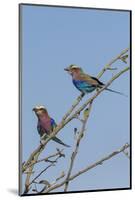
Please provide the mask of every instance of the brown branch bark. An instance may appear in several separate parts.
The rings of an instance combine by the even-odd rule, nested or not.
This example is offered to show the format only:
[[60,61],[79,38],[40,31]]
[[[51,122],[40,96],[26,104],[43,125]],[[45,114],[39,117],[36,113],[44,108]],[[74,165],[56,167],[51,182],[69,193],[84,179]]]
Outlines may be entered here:
[[[32,173],[34,166],[33,164],[30,168],[29,166],[29,172],[26,177],[25,183],[25,187],[24,194],[27,194],[29,192],[30,188],[29,185],[30,187],[30,181],[31,175],[34,173]],[[37,152],[36,153],[34,156],[34,160],[37,161],[39,154],[40,156],[41,151],[41,150]]]
[[62,119],[62,123],[63,122],[66,120],[64,119],[68,119],[67,118],[72,112],[75,108],[80,102],[82,99],[84,95],[82,94],[80,94],[72,105],[70,109],[68,111],[64,116]]
[[[50,164],[46,167],[45,168],[44,170],[43,170],[34,178],[33,179],[31,182],[30,179],[32,172],[31,170],[33,169],[33,166],[29,167],[30,171],[27,175],[26,179],[25,186],[24,194],[27,194],[29,192],[30,188],[30,187],[36,180],[38,178],[46,171],[48,171],[46,170],[53,166],[55,166],[55,164],[58,160],[58,159],[62,157],[61,154],[61,152],[58,152],[52,155],[47,157],[47,159],[54,157],[58,156],[56,157],[58,158],[54,158],[56,159],[52,161],[51,164]],[[38,161],[42,161],[44,160],[40,160]]]
[[99,78],[103,75],[106,70],[110,69],[110,66],[119,59],[120,59],[122,55],[123,55],[129,51],[129,48],[124,49],[120,54],[119,54],[114,58],[107,64],[105,65],[101,71],[97,76],[97,78]]
[[[126,143],[125,145],[124,145],[120,148],[114,151],[106,156],[95,162],[93,164],[89,164],[88,166],[83,169],[79,171],[75,174],[71,176],[70,175],[69,181],[71,181],[83,174],[88,171],[96,167],[101,165],[104,162],[119,154],[125,150],[126,149],[130,147],[130,145]],[[49,193],[49,192],[58,188],[59,188],[65,184],[67,180],[65,178],[65,180],[58,184],[54,185],[51,187],[50,187],[44,191],[42,192],[45,193]]]
[[47,143],[60,131],[63,127],[77,116],[77,114],[78,114],[90,103],[104,90],[110,85],[111,85],[111,83],[124,73],[130,69],[131,68],[127,67],[126,68],[122,70],[111,78],[111,80],[101,89],[83,104],[73,115],[64,121],[61,122],[55,129],[51,134],[44,142],[45,143],[41,145],[41,143],[38,147],[31,155],[27,162],[24,165],[22,170],[23,172],[27,169],[31,162],[37,159],[40,154],[44,149]]
[[96,99],[96,97],[100,95],[100,93],[106,89],[110,84],[111,86],[111,83],[124,73],[130,69],[131,68],[127,67],[126,68],[122,70],[111,78],[111,80],[103,87],[101,88],[103,89],[98,90],[96,94],[95,94],[82,105],[74,114],[65,121],[65,124],[69,123],[72,119],[74,119],[83,109],[84,111],[84,109],[89,103],[93,102],[94,99]]
[[[105,86],[83,104],[75,113],[70,116],[73,111],[75,108],[80,102],[83,97],[82,94],[80,95],[79,96],[73,104],[72,106],[67,113],[66,113],[61,122],[56,128],[51,135],[47,139],[42,146],[41,143],[30,156],[28,160],[23,164],[22,168],[22,172],[27,172],[26,170],[29,169],[28,171],[25,183],[25,188],[26,194],[29,190],[29,188],[30,178],[33,172],[34,165],[38,162],[38,158],[40,154],[44,149],[46,145],[52,138],[54,136],[68,123],[72,120],[90,103],[106,88],[116,79],[122,74],[128,70],[129,70],[129,67],[126,68],[114,76]],[[125,54],[129,49],[128,47],[127,49],[123,50],[119,55],[106,65],[105,66],[102,70],[98,75],[98,79],[99,78],[103,75],[106,70],[110,68],[111,65],[119,59],[121,58],[121,56]]]
[[[107,63],[99,73],[97,76],[97,78],[100,78],[105,72],[105,71],[109,69],[115,70],[118,68],[112,68],[111,65],[117,61],[117,60],[121,58],[121,56],[128,52],[129,50],[129,48],[124,49],[120,54],[119,54],[108,63]],[[63,122],[66,118],[67,120],[67,117],[71,114],[75,107],[79,104],[83,97],[83,96],[84,95],[80,94],[72,105],[70,109],[68,111],[64,116],[62,120]]]
[[92,102],[89,104],[87,116],[85,116],[84,120],[82,122],[82,127],[80,132],[78,136],[78,138],[76,142],[75,150],[73,152],[71,156],[71,159],[69,169],[67,174],[65,186],[64,191],[65,192],[67,191],[69,183],[69,181],[73,167],[75,160],[76,157],[78,152],[80,143],[82,138],[83,138],[85,131],[86,124],[89,117],[90,111],[91,111],[92,103]]
[[64,149],[60,150],[58,149],[56,153],[53,154],[48,156],[45,158],[39,160],[35,160],[27,167],[29,168],[34,165],[41,162],[49,162],[49,159],[52,158],[53,158],[59,155],[62,157],[63,156],[64,158],[65,154],[62,153]]
[[57,157],[54,161],[55,162],[53,162],[49,165],[43,170],[34,178],[33,179],[29,184],[29,187],[33,182],[34,184],[34,181],[38,178],[48,169],[53,166],[55,166],[55,164],[53,163],[57,162],[57,160],[61,157]]

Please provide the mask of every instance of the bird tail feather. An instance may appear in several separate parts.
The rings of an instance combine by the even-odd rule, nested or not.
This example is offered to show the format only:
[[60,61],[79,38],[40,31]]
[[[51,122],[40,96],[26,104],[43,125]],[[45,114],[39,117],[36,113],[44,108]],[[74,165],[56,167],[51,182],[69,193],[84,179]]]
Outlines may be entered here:
[[126,97],[128,96],[126,95],[125,94],[111,89],[107,88],[105,90],[119,94]]
[[52,139],[52,140],[64,146],[69,147],[70,147],[70,146],[62,142],[59,138],[55,137],[53,138]]

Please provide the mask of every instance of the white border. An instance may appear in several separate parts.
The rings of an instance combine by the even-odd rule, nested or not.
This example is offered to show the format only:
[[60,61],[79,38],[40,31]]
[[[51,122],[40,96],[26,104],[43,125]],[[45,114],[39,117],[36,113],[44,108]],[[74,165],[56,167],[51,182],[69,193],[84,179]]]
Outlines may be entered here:
[[[18,187],[18,135],[18,3],[37,3],[55,5],[64,5],[84,7],[106,8],[123,9],[128,9],[133,11],[133,21],[135,21],[135,10],[134,0],[101,0],[77,0],[79,1],[73,0],[38,0],[22,1],[16,0],[12,1],[6,0],[2,0],[0,6],[0,89],[1,93],[0,98],[0,130],[1,134],[0,145],[0,158],[1,162],[0,167],[0,183],[1,199],[8,199],[13,200],[20,198],[14,192]],[[65,195],[63,194],[59,195],[27,197],[24,198],[32,198],[39,199],[44,198],[51,199],[55,199],[59,198],[59,200],[64,199],[71,199],[85,198],[86,200],[90,198],[93,200],[96,199],[121,199],[125,200],[130,199],[134,199],[133,196],[135,194],[134,187],[135,183],[134,179],[134,175],[135,163],[133,158],[133,184],[133,190],[122,191],[102,192],[70,194]],[[134,52],[135,36],[132,40],[133,50],[133,68],[135,60]],[[133,24],[133,37],[135,34],[135,22]],[[134,158],[135,153],[134,149],[134,142],[133,143],[133,157]],[[135,84],[135,79],[133,76],[133,87]],[[133,134],[132,142],[135,141],[135,138]],[[135,100],[134,93],[133,95],[133,103]],[[134,68],[131,73],[134,75]],[[10,116],[7,121],[7,116]],[[134,105],[133,108],[134,111]]]

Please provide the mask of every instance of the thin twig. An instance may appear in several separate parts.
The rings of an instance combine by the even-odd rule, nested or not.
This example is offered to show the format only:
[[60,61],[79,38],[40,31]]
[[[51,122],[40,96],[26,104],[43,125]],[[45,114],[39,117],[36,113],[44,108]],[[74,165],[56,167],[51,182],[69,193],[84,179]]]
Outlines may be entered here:
[[65,177],[65,174],[63,170],[60,175],[54,180],[56,181],[54,181],[50,184],[50,188],[51,187],[57,183],[58,181],[64,177]]
[[[31,154],[27,162],[23,163],[22,166],[22,172],[26,172],[27,174],[26,180],[25,183],[25,190],[26,194],[28,192],[30,188],[29,187],[30,178],[33,173],[34,164],[38,162],[38,158],[41,153],[44,149],[46,145],[52,138],[53,137],[69,122],[73,119],[91,102],[107,87],[117,78],[123,73],[130,69],[128,68],[126,68],[120,72],[113,77],[107,84],[90,99],[83,104],[71,117],[69,117],[71,113],[72,113],[75,108],[79,103],[83,97],[82,93],[76,100],[69,111],[66,113],[61,122],[53,132],[47,139],[44,144],[40,144],[36,150]],[[106,70],[111,68],[111,65],[119,59],[127,52],[128,52],[129,48],[123,50],[116,58],[112,59],[112,61],[107,64],[98,75],[98,78],[100,78]],[[28,173],[27,173],[26,169],[29,169]]]
[[34,183],[35,183],[36,179],[40,177],[45,171],[48,171],[46,170],[53,166],[55,166],[54,162],[55,164],[57,161],[61,156],[58,154],[59,156],[52,162],[51,163],[50,165],[49,165],[43,170],[34,178],[33,179],[30,183],[29,181],[26,189],[26,186],[25,189],[24,194],[28,193],[30,186],[31,185]]
[[[119,54],[114,58],[107,64],[105,65],[101,71],[97,76],[97,78],[99,78],[103,75],[106,70],[115,70],[118,68],[114,67],[116,68],[112,68],[111,65],[119,59],[121,58],[121,56],[128,52],[129,48],[124,49],[120,54]],[[69,110],[64,116],[62,120],[63,121],[71,114],[74,109],[79,103],[82,99],[84,95],[82,94],[80,94],[75,101]]]
[[88,111],[87,111],[88,113],[84,120],[83,121],[82,127],[78,136],[78,138],[76,142],[75,150],[73,152],[71,156],[71,159],[69,169],[67,174],[66,181],[65,185],[64,192],[66,192],[69,184],[69,178],[70,178],[73,167],[77,153],[78,153],[79,147],[81,140],[83,137],[86,125],[89,115],[90,111],[91,111],[92,103],[92,101],[89,105]]
[[[34,160],[28,167],[28,168],[35,164],[42,162],[51,162],[49,159],[52,158],[53,158],[59,155],[59,156],[63,157],[61,156],[65,157],[65,154],[62,153],[64,149],[60,150],[57,149],[57,152],[53,154],[48,156],[48,157],[38,160]],[[53,162],[55,161],[52,161],[52,163]]]
[[101,71],[97,76],[97,78],[99,78],[103,75],[106,70],[110,69],[110,66],[115,62],[120,59],[120,57],[129,51],[129,48],[124,49],[119,55],[118,55],[114,58],[107,64],[105,65]]
[[34,183],[36,179],[40,177],[45,171],[48,171],[46,170],[53,166],[56,166],[54,165],[56,164],[52,163],[49,165],[43,170],[30,182],[29,186],[33,183]]
[[64,126],[68,123],[73,119],[76,118],[76,117],[78,114],[79,113],[83,110],[84,110],[85,107],[95,99],[96,99],[96,97],[100,95],[100,93],[106,89],[110,84],[111,86],[111,83],[124,73],[128,71],[128,70],[131,68],[127,67],[125,68],[111,78],[111,80],[103,87],[99,90],[98,90],[96,94],[95,94],[82,105],[74,114],[65,121]]
[[[130,147],[131,146],[127,143],[120,148],[116,150],[104,157],[92,164],[90,164],[86,167],[83,169],[79,171],[75,174],[71,176],[70,175],[69,181],[71,181],[75,179],[77,177],[94,168],[98,166],[98,165],[100,166],[104,162],[108,160],[122,152],[126,149]],[[59,188],[65,184],[67,180],[66,179],[60,183],[53,186],[49,188],[42,192],[45,193],[49,193],[49,192],[58,188]]]
[[81,93],[77,98],[74,103],[73,103],[71,107],[68,111],[64,116],[62,119],[62,121],[65,121],[66,118],[67,120],[67,118],[72,112],[75,108],[80,102],[82,99],[84,95]]
[[27,162],[26,161],[23,167],[23,172],[27,169],[29,164],[36,158],[34,157],[38,157],[39,155],[44,149],[46,145],[60,130],[68,123],[75,118],[76,118],[77,115],[90,103],[104,90],[110,85],[111,85],[111,83],[124,73],[130,69],[131,68],[127,67],[125,68],[111,78],[111,79],[102,89],[98,90],[96,94],[92,95],[94,96],[92,97],[85,102],[73,115],[64,121],[61,122],[50,135],[44,142],[45,143],[41,145],[41,143],[38,147],[30,156],[30,157]]
[[[107,68],[111,68],[109,67],[115,62],[123,55],[127,52],[128,52],[129,48],[127,48],[124,50],[118,55],[114,58],[107,64],[106,64],[98,75],[97,78],[99,78],[103,75]],[[24,172],[28,167],[30,163],[31,165],[32,159],[34,162],[34,157],[37,153],[38,151],[42,152],[44,148],[43,144],[42,146],[41,144],[31,155],[27,162],[24,163],[22,168],[22,172]],[[76,106],[78,105],[81,100],[83,96],[82,94],[76,99],[75,104],[74,102],[72,106],[69,110],[64,116],[60,124],[61,126],[62,123],[63,125],[66,118],[67,120],[67,118],[71,113]],[[58,131],[62,128],[61,127],[60,125],[60,129]],[[57,131],[56,132],[57,134]]]
[[[29,168],[29,172],[26,177],[25,183],[25,187],[24,194],[27,194],[29,192],[30,188],[29,185],[30,187],[30,180],[31,176],[33,173],[33,169],[34,165],[30,167]],[[39,155],[40,155],[40,151],[36,153],[34,157],[35,161],[37,160]]]
[[56,182],[63,178],[65,175],[64,171],[62,171],[62,172],[58,178],[56,178]]
[[129,160],[130,158],[130,157],[128,153],[129,152],[123,151],[123,153]]
[[54,162],[55,164],[61,156],[59,155],[54,161],[43,170],[31,181],[30,185],[38,178],[42,175],[40,174],[43,174],[46,170],[52,166],[55,166]]
[[[115,68],[112,68],[111,65],[119,59],[121,58],[121,56],[128,52],[129,48],[124,49],[120,54],[119,54],[108,63],[107,63],[99,73],[97,76],[97,78],[99,78],[104,74],[106,70],[117,70],[116,66]],[[83,97],[83,94],[80,94],[75,101],[69,110],[64,116],[62,120],[63,122],[66,118],[67,120],[67,117],[71,114],[75,107],[79,104]]]

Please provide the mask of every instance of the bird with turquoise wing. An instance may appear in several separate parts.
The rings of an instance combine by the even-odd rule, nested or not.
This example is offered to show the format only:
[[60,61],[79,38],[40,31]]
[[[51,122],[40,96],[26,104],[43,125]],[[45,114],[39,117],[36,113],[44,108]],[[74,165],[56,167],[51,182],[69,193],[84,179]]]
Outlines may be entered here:
[[[100,89],[106,85],[100,81],[95,77],[89,75],[84,72],[82,68],[76,65],[72,64],[70,65],[68,65],[70,66],[64,69],[64,70],[68,72],[72,77],[72,81],[75,87],[81,92],[82,92],[82,95],[86,95],[85,94],[93,92],[96,89]],[[105,90],[109,90],[108,91],[116,93],[121,95],[126,96],[126,95],[120,92],[107,88],[105,88]]]
[[[53,131],[55,129],[57,125],[54,119],[49,116],[47,109],[43,106],[37,106],[33,108],[33,110],[35,113],[38,119],[37,129],[41,139],[41,141],[46,139]],[[55,136],[51,139],[54,141],[64,146],[69,147],[70,147],[70,146],[62,142],[60,139]]]

